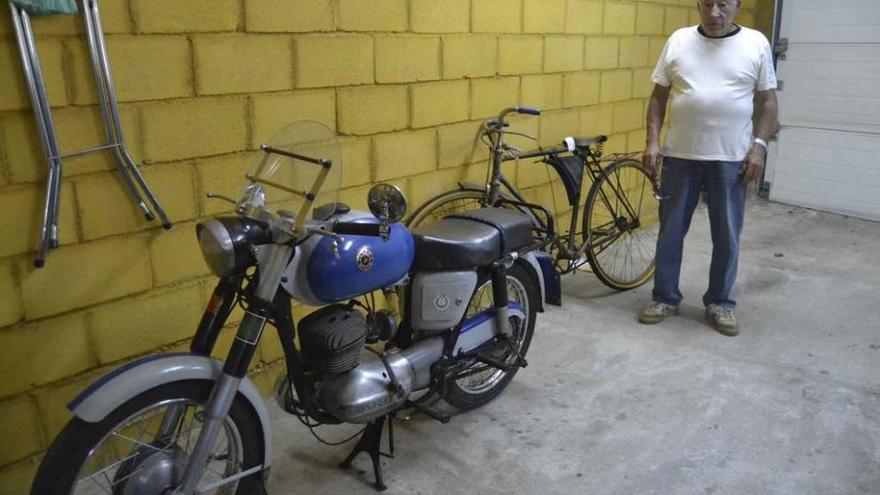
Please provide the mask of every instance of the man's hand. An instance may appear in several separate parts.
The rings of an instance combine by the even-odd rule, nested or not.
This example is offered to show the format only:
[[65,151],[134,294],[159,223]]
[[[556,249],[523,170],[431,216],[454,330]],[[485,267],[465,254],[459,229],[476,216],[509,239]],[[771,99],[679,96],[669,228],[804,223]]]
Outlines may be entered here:
[[746,183],[757,182],[761,177],[763,172],[765,159],[765,149],[759,145],[753,145],[752,147],[744,159],[740,173]]
[[651,178],[655,180],[662,161],[662,156],[659,144],[654,143],[652,144],[648,144],[643,154],[642,161],[643,165]]

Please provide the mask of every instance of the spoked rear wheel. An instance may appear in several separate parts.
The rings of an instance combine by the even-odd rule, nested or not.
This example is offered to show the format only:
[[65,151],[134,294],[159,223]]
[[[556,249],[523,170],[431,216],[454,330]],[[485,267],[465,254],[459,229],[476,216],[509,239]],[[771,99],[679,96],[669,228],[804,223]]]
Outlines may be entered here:
[[[522,308],[525,314],[525,319],[510,317],[510,327],[502,330],[505,345],[492,354],[492,358],[509,365],[515,363],[518,357],[524,358],[529,347],[534,329],[539,293],[537,282],[528,271],[516,263],[507,272],[507,288],[509,302]],[[497,397],[512,380],[518,369],[516,366],[506,371],[480,362],[476,362],[461,372],[448,383],[446,393],[443,398],[450,404],[463,411],[469,410],[485,404]],[[466,310],[465,318],[470,318],[495,306],[491,281],[482,278]]]
[[[162,495],[172,492],[179,483],[200,432],[206,402],[213,386],[211,381],[183,381],[162,385],[136,396],[119,407],[98,423],[89,423],[75,417],[56,438],[43,460],[34,481],[32,495],[86,494],[140,495]],[[264,451],[261,425],[255,411],[239,396],[221,427],[199,484],[200,489],[263,463]],[[262,493],[261,473],[259,472],[205,492],[226,495],[249,495]]]
[[603,170],[592,185],[587,198],[583,220],[584,239],[587,244],[587,255],[594,273],[606,285],[617,290],[628,290],[642,285],[652,277],[655,269],[655,253],[659,227],[658,201],[654,194],[653,181],[638,161],[631,159],[623,159],[614,162]]

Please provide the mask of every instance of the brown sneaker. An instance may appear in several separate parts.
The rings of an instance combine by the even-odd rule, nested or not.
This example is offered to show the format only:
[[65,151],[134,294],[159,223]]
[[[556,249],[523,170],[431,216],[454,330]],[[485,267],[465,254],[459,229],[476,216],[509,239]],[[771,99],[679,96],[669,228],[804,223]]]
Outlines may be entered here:
[[733,309],[729,307],[716,304],[709,304],[706,308],[706,316],[716,331],[726,336],[735,336],[739,334],[739,331]]
[[654,301],[645,308],[643,309],[638,318],[640,323],[647,324],[655,324],[660,322],[668,316],[678,313],[678,306],[668,304],[656,301]]

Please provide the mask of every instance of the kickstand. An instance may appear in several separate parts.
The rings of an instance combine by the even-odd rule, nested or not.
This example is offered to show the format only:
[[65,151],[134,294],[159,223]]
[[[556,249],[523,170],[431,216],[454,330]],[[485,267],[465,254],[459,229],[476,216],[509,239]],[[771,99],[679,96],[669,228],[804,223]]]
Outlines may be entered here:
[[[350,454],[339,465],[340,468],[346,469],[350,467],[353,460],[360,452],[365,452],[369,454],[372,461],[375,479],[374,488],[378,491],[383,491],[388,488],[383,482],[380,458],[382,456],[393,458],[394,454],[393,418],[391,415],[385,415],[368,423],[360,439]],[[381,452],[381,440],[383,428],[387,418],[388,422],[389,452],[388,454]]]

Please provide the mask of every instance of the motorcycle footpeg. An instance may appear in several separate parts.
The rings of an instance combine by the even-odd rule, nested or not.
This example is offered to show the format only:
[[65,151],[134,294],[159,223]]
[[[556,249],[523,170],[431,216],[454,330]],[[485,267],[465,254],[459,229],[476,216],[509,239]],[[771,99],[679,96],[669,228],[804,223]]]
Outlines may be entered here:
[[408,400],[404,405],[404,407],[411,407],[416,410],[444,424],[448,423],[452,418],[454,416],[446,415],[428,408],[420,404],[415,403]]

